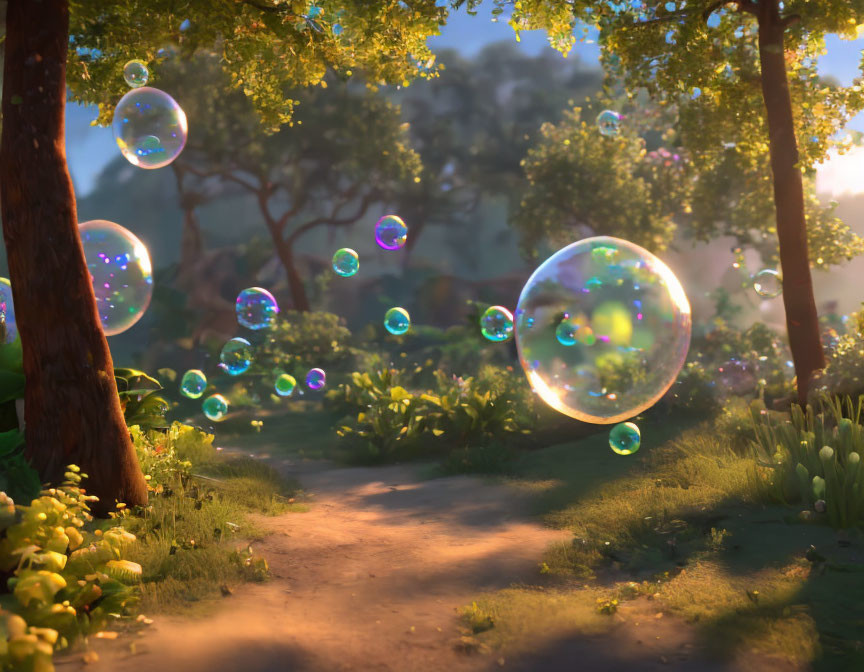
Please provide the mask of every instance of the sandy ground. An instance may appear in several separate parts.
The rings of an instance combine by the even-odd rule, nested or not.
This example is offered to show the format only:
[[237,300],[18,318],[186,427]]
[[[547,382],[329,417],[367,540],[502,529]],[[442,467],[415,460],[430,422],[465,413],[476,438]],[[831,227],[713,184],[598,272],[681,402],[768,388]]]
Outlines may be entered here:
[[[543,549],[552,542],[570,539],[567,533],[546,529],[525,515],[525,500],[511,489],[463,476],[421,481],[408,466],[336,469],[320,464],[284,464],[285,470],[314,495],[311,511],[265,519],[273,534],[254,546],[270,562],[273,580],[265,584],[239,587],[215,614],[198,620],[161,617],[139,637],[123,637],[113,642],[95,642],[101,659],[85,668],[94,672],[349,672],[460,672],[464,670],[517,670],[521,672],[677,670],[691,672],[758,669],[762,672],[793,670],[777,661],[763,660],[720,665],[703,660],[695,650],[695,635],[687,625],[671,618],[655,619],[649,603],[624,606],[611,633],[597,637],[571,636],[538,643],[530,654],[504,658],[498,653],[464,653],[457,645],[463,632],[456,612],[483,591],[503,587],[522,580],[536,583]],[[81,669],[80,663],[68,658],[59,670]],[[136,654],[131,656],[129,646],[134,640]]]

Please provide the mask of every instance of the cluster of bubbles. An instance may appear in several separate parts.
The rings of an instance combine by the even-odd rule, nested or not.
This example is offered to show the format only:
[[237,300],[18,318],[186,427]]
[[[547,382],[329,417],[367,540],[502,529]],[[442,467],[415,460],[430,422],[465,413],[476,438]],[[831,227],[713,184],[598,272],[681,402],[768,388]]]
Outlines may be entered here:
[[771,269],[762,269],[753,276],[753,288],[760,297],[769,299],[778,297],[782,292],[782,279],[778,271]]
[[124,332],[140,320],[150,303],[153,291],[152,264],[146,247],[133,233],[118,224],[104,220],[93,220],[80,224],[79,231],[85,258],[92,282],[99,316],[104,333],[109,336]]
[[487,339],[493,342],[500,342],[509,340],[513,334],[514,326],[513,315],[508,309],[501,306],[491,306],[485,310],[480,319],[481,334]]
[[359,269],[359,257],[355,250],[348,248],[341,248],[334,253],[332,261],[332,266],[335,273],[342,277],[350,277],[355,275]]
[[623,455],[630,455],[638,451],[641,443],[641,433],[639,428],[635,423],[629,422],[624,422],[614,426],[610,432],[609,437],[609,444],[611,448],[616,454]]
[[403,335],[410,329],[411,321],[408,311],[401,307],[392,307],[385,313],[384,322],[384,327],[390,334],[397,335]]
[[10,344],[14,342],[17,337],[18,332],[15,317],[12,290],[10,281],[5,278],[0,278],[0,320],[4,327],[3,344]]
[[690,306],[683,289],[673,272],[650,252],[628,241],[603,236],[581,240],[558,251],[537,268],[522,290],[515,315],[515,333],[520,362],[534,391],[551,407],[577,420],[608,425],[625,420],[652,406],[674,382],[684,362],[689,345],[691,325]]
[[596,123],[600,134],[606,137],[613,137],[617,136],[620,130],[622,116],[617,112],[607,109],[599,113],[596,119]]
[[279,308],[275,298],[268,290],[258,287],[252,287],[241,291],[235,300],[235,310],[238,322],[242,326],[254,331],[270,328],[274,323],[279,312]]

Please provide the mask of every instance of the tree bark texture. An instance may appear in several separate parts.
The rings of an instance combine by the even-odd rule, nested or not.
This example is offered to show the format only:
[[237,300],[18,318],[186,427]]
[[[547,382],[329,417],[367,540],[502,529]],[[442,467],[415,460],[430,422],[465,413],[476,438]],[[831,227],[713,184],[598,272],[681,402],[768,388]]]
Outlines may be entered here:
[[118,501],[140,506],[147,502],[146,485],[122,414],[113,373],[113,363],[101,325],[79,234],[74,193],[66,162],[64,124],[69,17],[68,0],[9,0],[6,17],[6,43],[2,104],[3,122],[0,140],[0,207],[26,378],[26,455],[47,483],[61,482],[67,464],[77,464],[89,477],[83,486],[101,500],[93,509],[103,515]]

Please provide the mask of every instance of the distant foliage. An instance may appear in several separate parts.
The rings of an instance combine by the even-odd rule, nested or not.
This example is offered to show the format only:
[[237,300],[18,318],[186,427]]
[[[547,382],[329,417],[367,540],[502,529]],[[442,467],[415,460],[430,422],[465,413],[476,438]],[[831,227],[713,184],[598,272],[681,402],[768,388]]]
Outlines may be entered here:
[[827,364],[824,370],[817,374],[811,387],[811,402],[817,402],[818,398],[825,395],[858,398],[864,391],[864,306],[862,310],[850,316],[846,333],[839,334],[830,329],[826,329],[825,338]]

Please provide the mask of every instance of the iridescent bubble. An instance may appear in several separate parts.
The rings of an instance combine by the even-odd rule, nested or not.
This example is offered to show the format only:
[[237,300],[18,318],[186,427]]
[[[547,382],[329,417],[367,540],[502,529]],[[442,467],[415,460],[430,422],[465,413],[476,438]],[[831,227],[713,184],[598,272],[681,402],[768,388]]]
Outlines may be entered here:
[[357,252],[349,248],[341,248],[334,253],[332,261],[332,267],[337,274],[343,277],[350,277],[356,274],[359,269],[359,258]]
[[402,248],[405,244],[407,240],[407,233],[408,229],[402,219],[394,215],[388,215],[379,219],[375,226],[375,238],[378,245],[385,250],[394,250]]
[[118,224],[104,220],[92,220],[79,225],[79,231],[89,272],[91,277],[99,315],[104,333],[109,336],[124,332],[140,320],[150,304],[153,291],[153,278],[151,261],[146,247],[133,233]]
[[294,377],[288,374],[283,373],[277,377],[274,386],[275,390],[278,395],[284,397],[291,396],[296,386],[296,381]]
[[253,357],[251,343],[245,339],[239,338],[233,338],[226,342],[220,353],[220,366],[230,375],[240,375],[246,372],[251,365]]
[[507,309],[501,306],[492,306],[486,309],[480,319],[480,325],[483,336],[490,341],[497,342],[505,341],[511,338],[514,325],[512,313]]
[[597,116],[596,121],[599,132],[606,137],[614,137],[619,133],[621,121],[621,115],[615,111],[609,110],[604,110]]
[[641,443],[641,433],[639,427],[635,424],[630,422],[616,424],[609,433],[609,445],[614,452],[620,455],[629,455],[638,451]]
[[14,342],[17,337],[18,333],[15,317],[13,298],[11,284],[8,279],[0,277],[0,321],[5,325],[5,330],[3,340],[3,344],[10,344]]
[[129,86],[133,88],[139,88],[146,85],[149,79],[149,71],[146,63],[142,60],[134,59],[126,63],[123,71],[124,79]]
[[388,310],[385,315],[384,321],[384,325],[388,332],[394,335],[400,335],[404,334],[409,330],[411,323],[409,313],[403,308],[399,307],[395,307]]
[[160,90],[150,87],[143,86],[131,90],[120,100],[115,109],[113,120],[113,128],[116,141],[125,158],[134,165],[146,169],[156,169],[167,165],[174,161],[184,148],[187,137],[187,121],[185,113],[171,96]]
[[306,385],[311,390],[320,390],[326,385],[326,374],[324,370],[320,368],[311,368],[306,375]]
[[244,289],[237,297],[235,307],[238,323],[251,330],[259,330],[271,327],[279,312],[279,307],[274,297],[268,290],[258,287]]
[[523,289],[517,306],[515,331],[520,360],[531,386],[550,407],[582,421],[604,424],[618,423],[652,406],[673,383],[687,356],[691,326],[690,307],[680,282],[663,262],[641,247],[627,241],[603,236],[575,242],[554,254],[535,270]]
[[755,366],[734,356],[717,368],[717,381],[720,394],[725,397],[731,395],[737,396],[754,392],[757,387],[758,378]]
[[207,385],[207,379],[205,374],[200,370],[195,369],[186,371],[181,379],[180,390],[182,395],[191,399],[197,399],[201,397],[206,389]]
[[753,288],[760,297],[767,298],[774,298],[778,296],[782,293],[782,280],[780,275],[776,270],[770,269],[763,269],[754,275],[753,280]]
[[209,420],[218,422],[222,420],[227,414],[229,406],[228,400],[220,394],[215,394],[208,397],[202,404],[202,409],[204,414]]

